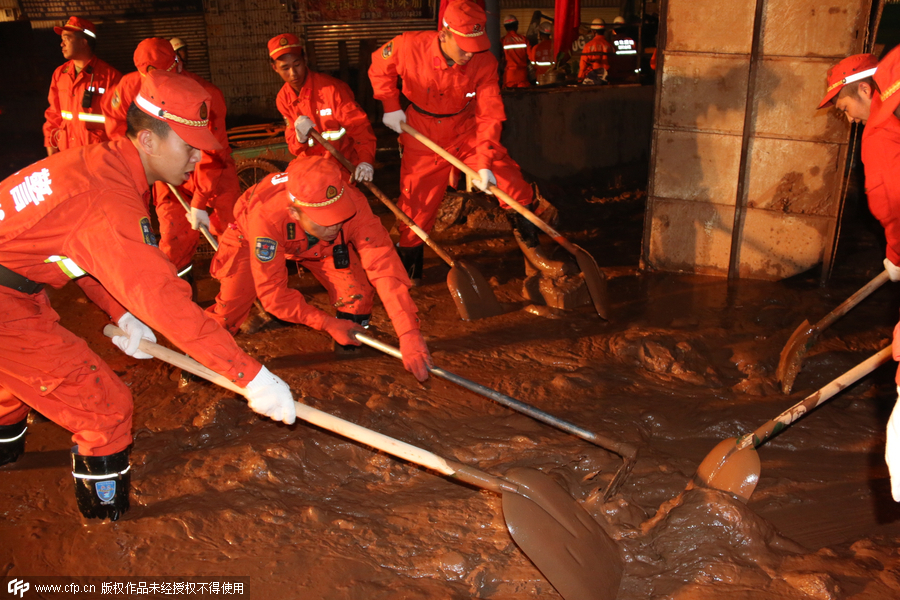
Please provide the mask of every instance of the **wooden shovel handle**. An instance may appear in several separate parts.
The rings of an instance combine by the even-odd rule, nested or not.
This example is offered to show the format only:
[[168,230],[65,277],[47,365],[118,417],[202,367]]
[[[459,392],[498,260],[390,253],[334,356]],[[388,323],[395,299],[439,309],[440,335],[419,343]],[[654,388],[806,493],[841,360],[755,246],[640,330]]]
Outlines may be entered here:
[[[515,484],[453,461],[445,459],[427,451],[339,418],[299,402],[294,402],[298,418],[327,430],[378,449],[394,456],[491,491],[521,493]],[[246,391],[225,377],[205,367],[188,356],[144,339],[140,344],[140,350],[158,359],[192,373],[226,389],[246,397]],[[112,324],[107,324],[102,332],[110,338],[119,335],[126,335],[124,331]]]
[[[455,266],[454,260],[433,241],[427,233],[423,230],[376,186],[371,182],[361,182],[408,227],[446,262],[451,268]],[[355,166],[332,145],[315,129],[311,129],[308,134],[333,155],[351,174],[355,173]]]
[[[506,193],[492,184],[488,190],[548,235],[570,253],[577,256],[578,249],[547,223],[538,217],[531,211],[523,206]],[[479,174],[465,163],[413,128],[405,122],[401,122],[400,126],[403,131],[410,135],[453,165],[458,169],[475,179],[480,179]]]
[[828,327],[848,312],[864,299],[887,282],[890,279],[887,270],[885,270],[848,298],[841,304],[820,320],[814,327],[820,330]]
[[788,409],[756,430],[752,435],[744,436],[738,441],[736,450],[740,450],[751,446],[758,447],[771,437],[818,406],[825,402],[844,389],[870,373],[890,359],[892,355],[892,347],[890,345],[830,382],[823,387]]

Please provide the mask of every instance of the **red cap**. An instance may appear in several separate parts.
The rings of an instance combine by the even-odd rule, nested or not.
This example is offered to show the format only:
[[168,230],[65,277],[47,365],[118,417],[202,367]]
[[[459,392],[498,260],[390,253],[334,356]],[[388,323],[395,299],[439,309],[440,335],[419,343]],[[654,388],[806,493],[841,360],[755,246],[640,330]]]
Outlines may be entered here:
[[133,55],[134,64],[138,71],[145,75],[148,72],[150,67],[164,71],[174,71],[177,63],[177,56],[170,42],[162,38],[147,38],[139,43]]
[[289,33],[283,33],[274,37],[269,40],[267,45],[270,58],[277,59],[286,54],[291,53],[303,55],[304,47],[299,37]]
[[54,32],[60,36],[63,30],[78,32],[83,33],[95,39],[97,38],[96,33],[96,28],[93,23],[85,19],[75,16],[71,16],[63,27],[54,27]]
[[135,104],[146,113],[168,124],[181,139],[192,147],[207,151],[220,150],[221,146],[209,129],[208,108],[211,98],[210,94],[198,83],[184,75],[153,69],[143,79],[139,94],[135,97]]
[[350,195],[352,191],[343,179],[341,168],[336,161],[320,155],[302,155],[291,162],[287,169],[288,178],[287,189],[291,203],[319,225],[327,227],[346,221],[356,214],[356,207]]
[[877,126],[883,123],[893,114],[900,104],[900,46],[890,51],[884,58],[878,66],[874,79],[880,93],[881,104],[870,116],[869,123],[873,126]]
[[827,73],[827,89],[826,94],[818,107],[820,109],[832,105],[835,98],[844,85],[869,77],[873,76],[879,60],[872,54],[858,54],[847,57],[829,69]]
[[480,6],[469,0],[453,0],[447,7],[444,13],[443,26],[453,33],[457,43],[463,51],[474,53],[489,50],[490,42],[485,30],[486,20],[486,13]]

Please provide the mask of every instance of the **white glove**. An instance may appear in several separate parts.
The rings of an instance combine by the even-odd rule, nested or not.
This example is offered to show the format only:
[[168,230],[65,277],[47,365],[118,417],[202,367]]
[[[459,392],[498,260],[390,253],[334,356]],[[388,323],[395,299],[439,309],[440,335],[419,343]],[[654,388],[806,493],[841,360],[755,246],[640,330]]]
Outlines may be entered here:
[[[886,435],[885,459],[889,469],[891,481],[892,496],[896,502],[900,502],[900,397],[897,402],[888,421]],[[898,386],[898,398],[900,396],[900,386]]]
[[891,281],[894,282],[900,281],[900,267],[894,264],[887,258],[885,258],[883,263]]
[[187,216],[193,230],[198,230],[202,224],[209,230],[210,225],[210,219],[208,213],[204,210],[200,208],[191,207],[190,212]]
[[150,355],[138,349],[142,339],[146,339],[155,343],[157,340],[152,330],[145,324],[128,312],[127,312],[118,320],[117,325],[128,335],[124,336],[112,336],[112,342],[126,354],[138,359],[145,359],[154,358]]
[[373,166],[370,164],[362,161],[356,168],[354,174],[354,179],[357,181],[366,182],[370,182],[373,180],[374,170]]
[[302,144],[307,142],[309,131],[315,127],[314,122],[307,116],[302,115],[297,117],[294,123],[294,127],[298,142]]
[[403,123],[407,122],[406,116],[403,110],[399,110],[383,114],[383,123],[390,129],[398,133],[403,133],[399,123]]
[[491,170],[487,169],[481,169],[478,171],[479,179],[473,180],[472,182],[480,191],[490,194],[492,193],[487,190],[492,185],[497,186],[497,181]]
[[287,424],[293,424],[296,419],[296,411],[291,390],[284,381],[270,372],[264,365],[258,374],[245,388],[245,396],[251,409],[257,413]]

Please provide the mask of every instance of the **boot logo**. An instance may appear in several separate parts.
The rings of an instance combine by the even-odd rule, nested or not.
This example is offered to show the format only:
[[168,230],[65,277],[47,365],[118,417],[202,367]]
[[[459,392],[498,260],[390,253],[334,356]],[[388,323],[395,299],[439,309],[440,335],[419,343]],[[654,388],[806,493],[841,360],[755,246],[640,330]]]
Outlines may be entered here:
[[115,496],[116,492],[116,480],[103,480],[95,482],[95,491],[103,504],[107,504],[111,503]]

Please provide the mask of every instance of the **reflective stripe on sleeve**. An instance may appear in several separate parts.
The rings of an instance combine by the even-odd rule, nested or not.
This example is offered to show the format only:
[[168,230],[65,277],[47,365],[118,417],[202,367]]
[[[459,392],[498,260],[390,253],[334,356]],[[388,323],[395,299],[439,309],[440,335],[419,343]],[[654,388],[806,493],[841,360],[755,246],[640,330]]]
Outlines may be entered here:
[[43,261],[46,263],[56,263],[60,268],[70,279],[74,279],[86,275],[86,272],[81,269],[73,260],[63,256],[54,255]]

